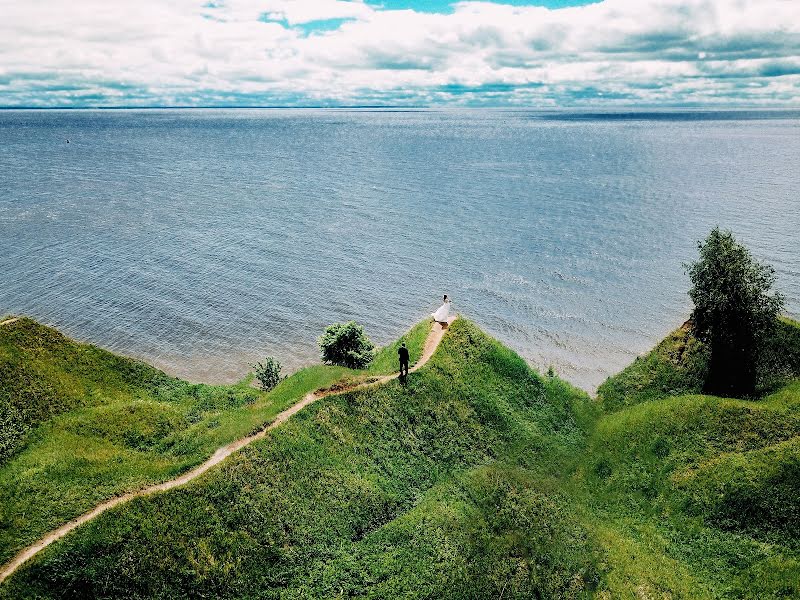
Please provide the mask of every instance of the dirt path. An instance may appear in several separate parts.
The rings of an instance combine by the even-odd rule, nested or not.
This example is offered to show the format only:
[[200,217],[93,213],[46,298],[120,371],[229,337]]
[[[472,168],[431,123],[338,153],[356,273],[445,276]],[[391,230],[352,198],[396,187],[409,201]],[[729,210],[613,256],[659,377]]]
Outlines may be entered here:
[[[171,480],[118,496],[100,504],[90,511],[51,532],[34,544],[21,551],[0,570],[0,584],[16,571],[21,565],[54,542],[60,539],[79,526],[91,520],[110,509],[138,497],[169,490],[186,484],[220,463],[233,453],[262,438],[271,430],[284,423],[295,414],[313,402],[324,397],[379,385],[396,378],[400,375],[396,373],[347,388],[321,392],[310,392],[303,399],[277,415],[273,421],[258,433],[238,440],[218,449],[212,456],[199,466]],[[409,371],[413,373],[429,361],[441,341],[447,328],[438,323],[434,323],[426,339],[421,357]],[[11,319],[0,323],[1,327],[18,319]],[[451,317],[450,323],[456,319]]]
[[10,318],[0,322],[0,326],[8,325],[13,323],[19,320],[19,316],[15,318]]

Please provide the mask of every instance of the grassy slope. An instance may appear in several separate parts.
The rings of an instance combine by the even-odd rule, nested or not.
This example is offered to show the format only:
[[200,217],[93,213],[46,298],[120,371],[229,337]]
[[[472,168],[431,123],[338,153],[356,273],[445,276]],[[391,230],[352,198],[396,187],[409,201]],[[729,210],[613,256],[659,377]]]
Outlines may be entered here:
[[779,390],[755,402],[698,395],[702,385],[704,353],[686,330],[675,332],[650,353],[607,382],[599,390],[600,405],[606,411],[595,424],[585,455],[579,461],[573,481],[574,496],[582,499],[587,522],[609,557],[606,585],[615,597],[636,593],[656,598],[667,594],[696,598],[765,598],[800,597],[800,381],[791,379],[800,374],[800,329],[795,322],[783,320],[772,342],[772,348],[762,368],[762,388]]
[[[243,383],[229,387],[187,383],[169,376],[141,362],[121,357],[90,345],[76,343],[56,331],[25,318],[11,324],[0,327],[0,562],[6,562],[17,550],[111,496],[167,479],[200,463],[217,448],[260,427],[310,391],[327,386],[343,378],[356,378],[365,372],[320,365],[304,369],[288,378],[267,395]],[[415,361],[420,356],[429,324],[423,321],[404,336]],[[380,350],[369,374],[394,371],[395,347]]]
[[[619,374],[608,379],[598,390],[598,397],[605,411],[614,411],[626,406],[674,395],[702,392],[707,372],[708,354],[703,344],[692,335],[687,323],[671,333],[647,355],[639,357]],[[788,380],[800,374],[800,323],[787,318],[781,318],[766,345],[766,350],[758,367],[759,376],[758,389],[763,394],[774,391]]]
[[391,344],[379,349],[373,360],[367,369],[368,373],[375,375],[391,373],[399,370],[398,348],[404,341],[409,351],[409,361],[412,367],[421,358],[425,341],[431,329],[431,320],[423,320]]
[[681,330],[601,387],[597,403],[556,378],[539,378],[521,359],[463,320],[453,325],[431,363],[410,378],[407,387],[394,382],[379,388],[324,399],[190,486],[115,509],[47,550],[0,588],[0,597],[240,597],[505,598],[518,597],[679,598],[800,598],[800,379],[800,326],[786,319],[777,332],[762,376],[762,388],[772,392],[755,402],[700,395],[705,353],[687,331]]
[[556,484],[584,442],[586,396],[558,380],[539,378],[520,358],[462,319],[452,325],[431,363],[410,377],[406,386],[394,381],[378,388],[324,398],[186,488],[135,501],[106,514],[49,549],[13,577],[0,591],[4,598],[31,595],[70,597],[162,597],[199,596],[234,597],[488,597],[541,594],[545,597],[581,594],[596,584],[600,576],[590,541]]
[[598,398],[604,410],[608,412],[639,403],[681,393],[698,393],[702,390],[707,371],[708,356],[704,345],[691,335],[690,328],[686,325],[671,333],[646,355],[637,357],[635,361],[621,372],[605,381],[598,389]]

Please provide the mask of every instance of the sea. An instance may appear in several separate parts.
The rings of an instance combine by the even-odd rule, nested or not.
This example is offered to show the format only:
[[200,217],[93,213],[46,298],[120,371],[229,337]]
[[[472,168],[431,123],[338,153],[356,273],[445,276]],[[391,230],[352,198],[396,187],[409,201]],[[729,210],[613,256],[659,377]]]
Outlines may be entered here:
[[0,314],[29,315],[73,337],[142,360],[188,380],[218,383],[239,381],[264,356],[276,356],[286,373],[319,361],[317,339],[327,324],[356,320],[377,345],[388,343],[437,308],[444,293],[452,297],[453,307],[543,371],[551,366],[559,375],[589,392],[685,321],[691,312],[685,264],[697,257],[697,244],[715,225],[728,229],[760,259],[774,266],[789,315],[800,315],[800,110],[730,110],[238,109],[0,110]]

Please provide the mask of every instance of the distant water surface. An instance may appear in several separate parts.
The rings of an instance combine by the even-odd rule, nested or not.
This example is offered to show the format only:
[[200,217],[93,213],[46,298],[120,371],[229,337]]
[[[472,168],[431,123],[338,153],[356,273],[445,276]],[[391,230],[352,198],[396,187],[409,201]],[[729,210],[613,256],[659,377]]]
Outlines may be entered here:
[[318,359],[315,338],[328,323],[356,319],[378,343],[386,343],[436,307],[442,292],[453,296],[454,306],[542,369],[552,364],[559,374],[590,391],[685,320],[690,309],[682,264],[696,256],[696,242],[716,224],[731,229],[758,257],[774,265],[791,314],[800,311],[800,111],[600,113],[509,111],[232,110],[0,111],[0,313],[29,314],[74,336],[146,360],[174,374],[197,381],[236,381],[258,358],[273,354],[291,370]]

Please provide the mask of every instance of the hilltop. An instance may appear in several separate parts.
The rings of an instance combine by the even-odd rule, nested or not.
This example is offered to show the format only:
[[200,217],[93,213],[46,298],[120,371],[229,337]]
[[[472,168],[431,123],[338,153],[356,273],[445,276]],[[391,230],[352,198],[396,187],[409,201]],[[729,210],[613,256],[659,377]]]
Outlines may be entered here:
[[[432,359],[403,385],[400,381],[322,398],[203,476],[181,488],[131,501],[102,515],[36,556],[0,587],[0,598],[51,597],[173,597],[586,598],[773,598],[800,597],[800,331],[797,322],[782,320],[759,378],[759,400],[736,400],[701,394],[708,353],[685,326],[601,387],[595,400],[556,377],[537,374],[517,355],[462,318],[450,327]],[[200,462],[216,444],[258,427],[312,389],[367,374],[314,366],[267,395],[243,385],[227,387],[195,386],[168,377],[140,363],[72,342],[52,330],[23,319],[13,335],[0,331],[0,369],[15,376],[0,387],[0,401],[32,415],[0,468],[0,485],[11,491],[36,472],[38,489],[51,489],[51,473],[79,450],[74,445],[45,452],[46,444],[81,435],[163,470],[146,475],[152,481]],[[43,506],[36,518],[9,526],[16,493],[0,494],[3,535],[18,547],[45,531],[52,506]],[[82,508],[97,500],[78,469],[52,489]],[[121,467],[114,453],[95,453],[95,483]],[[26,373],[43,373],[51,397],[12,382],[31,382]],[[151,430],[167,408],[175,411],[157,435],[116,434]],[[413,356],[420,357],[425,323],[409,333]],[[97,416],[108,414],[115,427],[94,429]],[[41,468],[22,467],[49,456],[58,456]],[[392,369],[390,346],[378,368]],[[200,420],[181,427],[180,423],[199,410]],[[215,438],[192,445],[200,431]],[[157,440],[137,447],[131,440]],[[41,405],[59,407],[47,415]],[[194,448],[181,455],[172,448]]]
[[[167,375],[142,362],[110,353],[93,345],[74,342],[56,330],[24,317],[0,326],[0,563],[6,563],[15,553],[41,536],[110,498],[166,480],[197,466],[223,445],[261,429],[285,409],[301,400],[310,391],[392,371],[395,344],[381,350],[367,373],[323,364],[306,368],[283,380],[275,389],[266,394],[249,386],[249,379],[231,387],[192,384]],[[410,347],[412,363],[420,358],[429,324],[419,323],[402,338]]]

